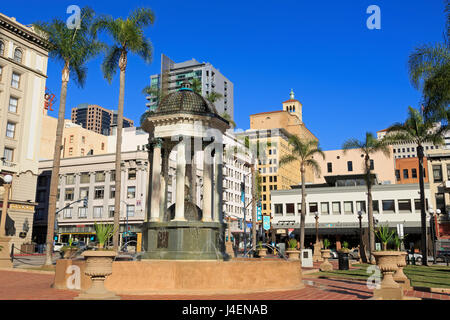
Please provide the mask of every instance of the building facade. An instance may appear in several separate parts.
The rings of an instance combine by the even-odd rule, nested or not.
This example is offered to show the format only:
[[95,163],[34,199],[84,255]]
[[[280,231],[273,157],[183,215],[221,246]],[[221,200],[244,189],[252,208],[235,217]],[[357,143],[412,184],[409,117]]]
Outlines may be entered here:
[[[35,205],[36,182],[38,174],[38,166],[40,142],[40,132],[44,110],[44,98],[47,74],[48,48],[44,40],[33,29],[18,22],[15,18],[11,18],[0,13],[0,154],[0,176],[12,175],[13,179],[7,214],[7,235],[12,236],[10,244],[20,248],[21,244],[31,241],[31,228],[33,224]],[[0,203],[3,203],[4,193],[4,188],[0,186]]]
[[[154,89],[160,89],[165,92],[169,93],[179,90],[184,81],[192,81],[194,78],[200,80],[202,85],[200,95],[205,96],[213,92],[220,93],[223,97],[214,103],[219,114],[227,113],[234,120],[234,84],[229,80],[217,69],[209,63],[199,62],[194,59],[185,62],[175,63],[162,53],[162,61],[161,74],[150,76],[150,87]],[[150,108],[154,108],[158,102],[158,97],[154,95],[147,96],[148,104],[146,105]]]
[[[419,163],[417,157],[413,158],[399,158],[395,159],[395,168],[396,184],[410,184],[414,183],[419,184]],[[429,182],[429,175],[427,158],[425,157],[423,158],[424,178],[424,182],[427,183]]]
[[[81,104],[71,110],[71,118],[72,122],[80,125],[84,128],[106,136],[110,135],[112,130],[111,127],[116,126],[117,124],[117,111],[111,110],[106,109],[97,105]],[[134,122],[130,119],[123,117],[123,128],[134,126]]]

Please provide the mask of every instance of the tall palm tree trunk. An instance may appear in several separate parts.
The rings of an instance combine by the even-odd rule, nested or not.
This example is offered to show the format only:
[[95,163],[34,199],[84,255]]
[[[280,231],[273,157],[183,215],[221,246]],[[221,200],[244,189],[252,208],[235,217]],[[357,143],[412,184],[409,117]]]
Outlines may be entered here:
[[420,191],[421,213],[421,237],[422,265],[428,266],[427,242],[426,221],[425,203],[424,184],[424,179],[423,174],[424,170],[423,165],[423,159],[424,155],[423,148],[420,144],[417,148],[417,152],[419,164],[419,185]]
[[372,253],[375,251],[375,238],[374,227],[373,210],[372,187],[372,183],[370,173],[371,173],[370,168],[370,158],[366,155],[365,162],[365,163],[367,175],[366,180],[367,178],[367,187],[368,193],[367,191],[368,201],[368,229],[369,251],[369,258],[368,256],[369,263],[373,263],[374,261]]
[[256,250],[256,224],[257,220],[256,213],[256,207],[257,201],[256,196],[257,198],[256,185],[256,176],[253,164],[251,168],[252,180],[252,249],[254,253]]
[[123,51],[119,62],[120,74],[120,80],[119,101],[118,105],[117,128],[116,154],[115,167],[116,176],[115,183],[115,193],[114,226],[114,230],[118,230],[114,233],[113,238],[114,250],[118,251],[119,247],[120,223],[121,188],[121,160],[122,140],[123,118],[124,101],[125,87],[125,74],[127,62],[127,56],[126,51]]
[[302,202],[301,206],[302,206],[301,210],[300,229],[300,250],[304,249],[305,231],[305,227],[306,207],[306,197],[305,176],[305,168],[303,163],[302,161],[301,167],[301,171],[302,191]]
[[[54,231],[56,215],[56,208],[57,194],[59,182],[60,162],[61,157],[62,141],[64,126],[65,111],[67,91],[70,71],[69,70],[69,64],[67,61],[62,71],[62,83],[60,95],[60,103],[58,117],[57,128],[54,152],[53,165],[51,177],[49,201],[46,244],[47,242],[45,265],[52,265],[53,243]],[[61,191],[61,196],[64,194]]]

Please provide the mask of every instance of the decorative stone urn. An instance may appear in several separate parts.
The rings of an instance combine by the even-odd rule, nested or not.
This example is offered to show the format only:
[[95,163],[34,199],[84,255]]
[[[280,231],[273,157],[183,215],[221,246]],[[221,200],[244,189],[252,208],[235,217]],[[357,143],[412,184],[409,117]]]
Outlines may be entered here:
[[64,253],[63,258],[66,259],[70,259],[74,257],[75,257],[76,254],[78,250],[78,248],[66,248],[64,251]]
[[324,272],[325,271],[331,271],[333,270],[333,266],[332,265],[328,260],[331,256],[330,252],[332,251],[329,249],[323,249],[322,251],[321,249],[322,257],[324,260],[324,261],[320,266],[320,271]]
[[320,242],[316,242],[314,245],[313,262],[322,262],[323,260],[321,253],[321,246]]
[[113,260],[117,253],[113,251],[85,251],[82,255],[86,260],[85,274],[91,278],[92,282],[92,286],[74,299],[81,300],[119,300],[120,297],[109,291],[104,286],[104,282],[107,276],[112,275],[112,266]]
[[267,254],[267,248],[259,248],[261,249],[257,249],[258,254],[259,258],[260,256],[261,258],[266,256]]
[[398,257],[400,253],[399,251],[380,251],[378,252],[373,252],[373,256],[375,257],[377,266],[383,274],[383,278],[380,285],[380,288],[374,290],[374,299],[389,300],[402,300],[403,296],[403,291],[399,284],[393,280],[393,276],[394,272],[398,270]]
[[285,251],[287,255],[289,260],[293,261],[297,261],[300,260],[300,251],[295,249],[289,249]]
[[410,290],[411,288],[410,281],[405,274],[404,275],[403,268],[407,265],[406,262],[406,258],[407,252],[399,252],[399,254],[397,257],[397,263],[398,269],[393,276],[393,279],[401,286],[403,290]]

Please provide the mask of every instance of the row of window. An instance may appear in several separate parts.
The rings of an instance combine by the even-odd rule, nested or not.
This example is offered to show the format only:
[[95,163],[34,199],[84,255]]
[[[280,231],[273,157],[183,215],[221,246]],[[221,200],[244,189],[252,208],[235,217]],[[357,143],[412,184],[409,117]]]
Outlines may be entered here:
[[[92,216],[94,219],[109,218],[113,218],[114,216],[114,206],[109,206],[108,209],[108,216],[104,218],[104,207],[102,206],[94,206],[93,209]],[[88,217],[88,208],[84,207],[79,207],[78,209],[78,213],[77,218],[82,219],[87,219]],[[63,210],[63,218],[66,219],[70,219],[74,218],[73,213],[73,208],[67,208]],[[135,215],[135,206],[133,205],[127,205],[126,208],[126,212],[125,214],[129,217],[134,217]]]
[[[105,195],[105,186],[99,186],[94,188],[94,194],[93,199],[95,200],[104,199]],[[75,201],[75,188],[65,188],[64,191],[64,201]],[[134,199],[136,196],[136,186],[128,186],[127,189],[127,199]],[[44,202],[47,195],[47,190],[37,190],[37,202]],[[79,188],[79,199],[89,198],[89,188]],[[110,186],[109,199],[115,199],[115,186]],[[60,190],[58,188],[57,202],[60,198]]]
[[[347,161],[347,170],[350,172],[354,171],[353,170],[353,162],[351,161]],[[332,173],[333,171],[333,164],[330,162],[328,162],[327,165],[327,171],[328,173]],[[370,159],[370,170],[374,170],[374,160]]]
[[[20,85],[20,82],[21,76],[19,73],[15,72],[12,73],[11,83],[11,87],[16,88],[14,89],[19,89]],[[2,80],[3,74],[3,66],[0,66],[0,81]]]
[[[393,149],[393,153],[400,153],[411,152],[415,152],[415,147],[410,147],[412,148],[401,148]],[[431,150],[435,149],[439,149],[439,147],[437,146],[425,146],[424,149],[427,150],[431,149]]]
[[[14,53],[13,60],[18,63],[22,63],[23,57],[23,53],[21,49],[19,48],[15,48]],[[5,44],[4,42],[0,40],[0,56],[4,56],[5,54]]]
[[[417,170],[416,168],[412,168],[411,170],[408,169],[403,169],[402,171],[403,175],[403,179],[409,179],[410,177],[409,172],[411,171],[411,178],[415,179],[418,177]],[[401,180],[400,170],[396,168],[395,172],[396,178],[397,180]],[[425,179],[426,176],[426,170],[423,170],[423,175]]]
[[[317,213],[324,215],[334,214],[339,215],[343,213],[346,214],[354,214],[361,211],[366,212],[366,201],[356,201],[356,210],[354,210],[354,201],[345,201],[342,203],[337,201],[335,202],[331,202],[331,207],[329,202],[322,202],[318,203],[316,202],[308,203],[309,211],[310,215]],[[412,205],[410,199],[402,199],[398,200],[398,211],[401,213],[412,213]],[[396,200],[381,200],[382,208],[383,213],[387,214],[396,212],[395,207]],[[287,203],[285,213],[292,216],[295,215],[295,208],[294,203]],[[274,210],[275,215],[283,215],[283,204],[274,204]],[[379,200],[373,200],[373,213],[379,213]],[[415,211],[420,212],[421,207],[419,198],[414,200]],[[297,212],[299,216],[301,213],[301,203],[297,203]],[[425,205],[428,211],[428,199]]]

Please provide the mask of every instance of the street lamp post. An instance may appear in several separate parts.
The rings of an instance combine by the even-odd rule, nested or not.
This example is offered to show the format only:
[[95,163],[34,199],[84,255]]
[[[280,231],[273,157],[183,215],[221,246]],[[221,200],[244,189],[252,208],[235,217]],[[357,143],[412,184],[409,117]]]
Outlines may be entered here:
[[316,235],[316,241],[314,245],[313,262],[317,262],[322,261],[321,253],[321,249],[319,241],[318,226],[319,226],[318,222],[319,218],[319,213],[317,212],[315,212],[315,217],[316,223],[315,221]]
[[318,222],[319,216],[318,212],[315,212],[315,217],[316,223],[315,221],[316,235],[316,243],[320,242],[319,241],[318,230]]
[[[365,250],[363,246],[362,235],[362,217],[363,213],[362,211],[358,211],[359,227],[359,243],[360,250],[359,248],[360,263],[362,263],[362,254],[363,250]],[[364,255],[365,257],[365,254]]]
[[4,183],[3,185],[4,189],[3,200],[2,213],[0,221],[0,267],[12,267],[12,263],[11,263],[9,255],[8,256],[9,250],[9,246],[10,238],[6,236],[6,220],[10,189],[11,189],[12,175],[5,175],[3,178]]
[[[429,211],[430,215],[430,234],[432,242],[432,249],[433,259],[434,265],[436,262],[436,240],[437,236],[436,223],[437,216],[441,213],[441,210],[437,208],[435,214],[434,212],[431,208]],[[427,254],[425,256],[427,259]],[[424,259],[424,257],[421,258]]]

